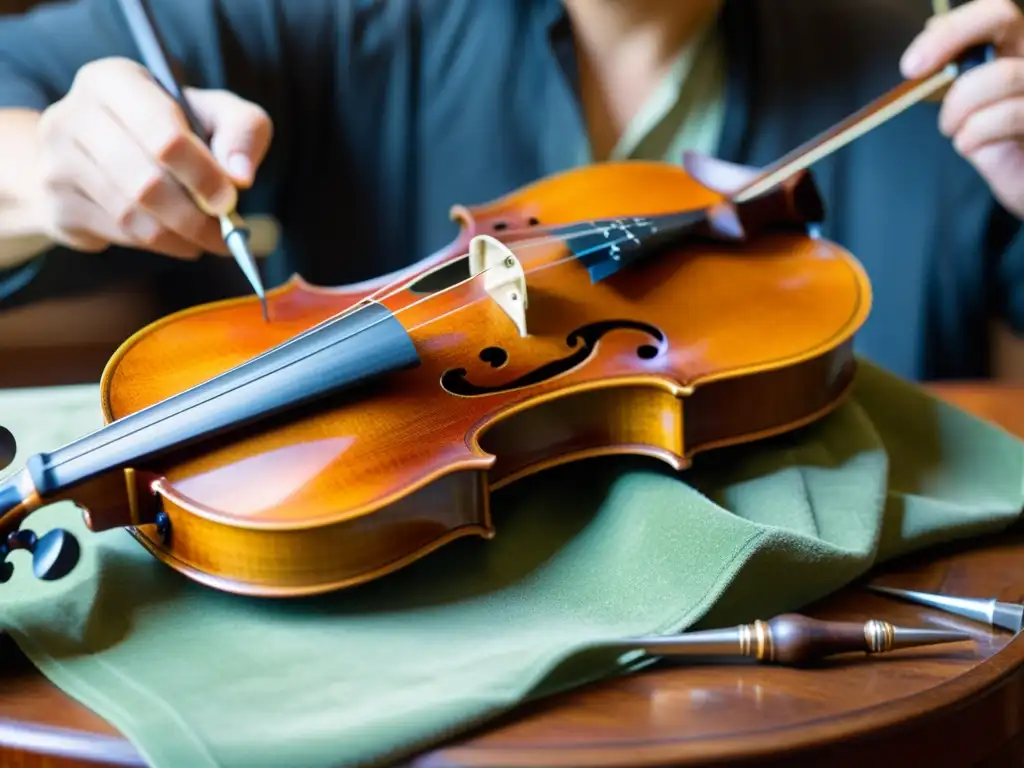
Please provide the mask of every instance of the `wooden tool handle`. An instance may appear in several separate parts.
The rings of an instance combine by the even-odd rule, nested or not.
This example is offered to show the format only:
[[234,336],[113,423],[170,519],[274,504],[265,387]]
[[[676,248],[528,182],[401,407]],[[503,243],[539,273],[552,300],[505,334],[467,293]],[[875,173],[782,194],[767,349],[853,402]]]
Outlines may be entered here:
[[766,622],[756,622],[741,634],[741,638],[749,637],[749,649],[743,651],[761,661],[798,665],[837,654],[852,652],[882,652],[891,650],[895,636],[893,626],[880,620],[872,620],[863,624],[846,622],[826,622],[795,614],[782,614]]

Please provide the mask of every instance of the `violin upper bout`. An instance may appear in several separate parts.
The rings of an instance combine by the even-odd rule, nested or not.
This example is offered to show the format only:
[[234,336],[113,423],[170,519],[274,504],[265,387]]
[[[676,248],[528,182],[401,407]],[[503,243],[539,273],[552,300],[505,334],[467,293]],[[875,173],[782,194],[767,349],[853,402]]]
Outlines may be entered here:
[[454,204],[449,211],[449,219],[460,226],[463,237],[471,237],[476,235],[477,231],[477,222],[471,209],[466,206],[459,204]]

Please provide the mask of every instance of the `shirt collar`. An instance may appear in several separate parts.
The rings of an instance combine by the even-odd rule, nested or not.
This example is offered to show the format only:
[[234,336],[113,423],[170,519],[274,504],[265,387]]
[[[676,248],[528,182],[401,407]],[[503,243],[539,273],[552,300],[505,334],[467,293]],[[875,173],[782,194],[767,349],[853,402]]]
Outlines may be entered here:
[[[751,129],[750,120],[755,116],[751,113],[750,100],[755,89],[751,79],[760,55],[758,24],[772,21],[770,14],[767,19],[762,19],[761,6],[757,0],[725,0],[717,20],[724,47],[727,72],[726,121],[720,141],[717,156],[735,162],[743,162],[747,153]],[[562,0],[530,0],[539,29],[546,39],[547,45],[558,65],[569,89],[580,107],[578,66],[569,16]],[[512,0],[524,3],[528,0]]]

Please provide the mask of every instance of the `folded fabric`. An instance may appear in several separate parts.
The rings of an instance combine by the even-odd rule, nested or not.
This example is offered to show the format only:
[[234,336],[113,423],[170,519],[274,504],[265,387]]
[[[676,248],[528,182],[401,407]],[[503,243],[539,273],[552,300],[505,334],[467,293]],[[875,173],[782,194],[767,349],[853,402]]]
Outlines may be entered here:
[[[998,531],[1017,520],[1024,505],[1024,441],[932,398],[864,362],[853,399],[819,423],[779,438],[701,456],[694,469],[678,476],[653,460],[609,458],[554,469],[501,491],[495,496],[496,539],[457,541],[402,572],[359,588],[313,599],[269,602],[221,594],[192,584],[152,559],[122,531],[82,535],[83,562],[69,578],[55,583],[36,582],[24,565],[0,593],[5,627],[48,679],[118,727],[154,766],[303,766],[383,765],[434,745],[528,700],[627,670],[618,652],[593,652],[593,643],[623,637],[737,623],[800,608],[855,579],[880,561],[933,543]],[[100,423],[96,390],[88,388],[0,393],[0,420],[22,440],[19,460],[89,431]],[[59,505],[32,516],[37,531],[59,524],[83,532],[74,508]]]

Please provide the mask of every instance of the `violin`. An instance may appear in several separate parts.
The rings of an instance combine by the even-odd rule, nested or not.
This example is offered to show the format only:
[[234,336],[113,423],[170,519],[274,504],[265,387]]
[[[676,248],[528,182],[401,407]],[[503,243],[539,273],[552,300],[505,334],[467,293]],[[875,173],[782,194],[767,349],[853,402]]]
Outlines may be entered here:
[[[922,81],[909,81],[761,172],[690,153],[680,166],[647,162],[604,163],[547,177],[491,202],[450,210],[461,231],[449,246],[401,272],[355,286],[317,287],[297,277],[266,294],[269,322],[257,297],[225,300],[177,312],[137,332],[116,351],[102,374],[100,393],[105,427],[50,452],[35,455],[0,485],[0,578],[11,578],[10,552],[29,549],[36,577],[53,581],[72,571],[81,552],[75,536],[58,527],[42,536],[20,526],[33,511],[61,500],[75,503],[92,532],[124,527],[154,558],[198,583],[226,592],[265,597],[295,597],[351,587],[396,571],[460,537],[496,535],[489,498],[495,490],[557,465],[615,454],[643,455],[684,471],[706,451],[768,438],[819,420],[849,396],[856,370],[853,342],[871,307],[871,282],[853,254],[813,232],[825,209],[808,168],[814,161],[945,86],[966,69],[992,57],[989,47]],[[7,462],[15,452],[8,434]]]

